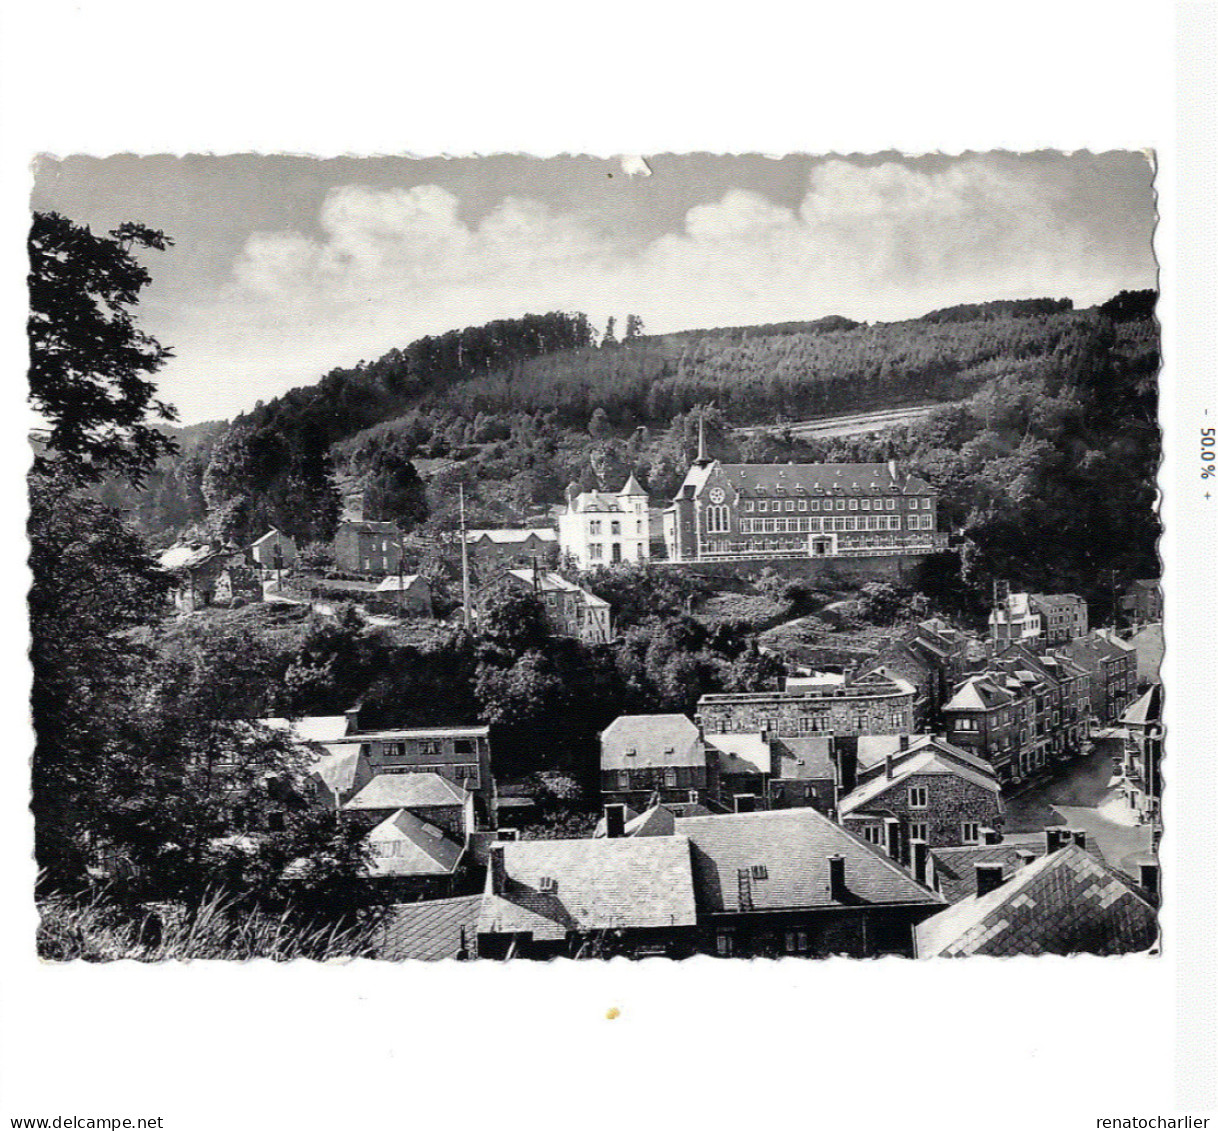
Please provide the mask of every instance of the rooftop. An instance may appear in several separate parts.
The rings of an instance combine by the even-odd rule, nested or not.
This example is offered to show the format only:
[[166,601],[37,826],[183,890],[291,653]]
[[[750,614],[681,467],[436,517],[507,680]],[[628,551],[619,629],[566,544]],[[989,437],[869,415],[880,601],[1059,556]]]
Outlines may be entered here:
[[503,853],[503,879],[496,885],[494,865],[488,871],[488,886],[479,921],[479,934],[528,932],[538,939],[560,940],[570,931],[694,926],[696,916],[689,841],[682,836],[639,837],[509,842],[495,845],[491,851]]
[[717,752],[719,769],[722,774],[769,774],[771,770],[771,750],[769,744],[760,733],[750,734],[708,734],[705,738],[706,745]]
[[1038,842],[1022,844],[1005,842],[997,845],[988,845],[933,848],[929,852],[934,859],[934,875],[940,892],[953,904],[976,893],[976,863],[1002,863],[1004,870],[1004,878],[1009,879],[1022,864],[1026,853],[1039,858],[1045,852],[1043,837]]
[[342,807],[348,811],[450,807],[463,805],[467,795],[465,791],[439,774],[420,772],[380,774],[374,777]]
[[689,718],[682,714],[621,715],[601,733],[601,768],[609,770],[644,768],[651,766],[705,767],[705,755],[699,730]]
[[1025,954],[1122,954],[1149,950],[1159,937],[1155,909],[1143,894],[1122,876],[1074,844],[1045,856],[1014,873],[1013,877],[984,896],[972,895],[924,921],[916,929],[916,950],[919,957],[984,955],[1005,956]]
[[439,960],[458,958],[464,942],[466,956],[475,957],[477,923],[483,896],[477,895],[396,905],[379,929],[374,945],[376,959],[392,961],[411,960]]
[[927,746],[895,764],[891,779],[883,772],[860,785],[840,801],[839,810],[842,816],[865,809],[890,789],[913,775],[949,775],[956,776],[996,795],[1000,794],[1000,787],[992,772],[984,772],[947,756],[933,746]]
[[897,493],[938,494],[931,485],[917,476],[905,474],[885,463],[759,464],[724,464],[715,462],[702,481],[707,482],[717,479],[716,470],[736,492],[746,495],[764,494],[785,497],[814,496],[840,491],[892,494]]
[[[752,909],[762,911],[854,905],[941,905],[941,897],[917,881],[890,858],[809,807],[742,814],[685,818],[676,821],[676,834],[688,837],[693,847],[694,871],[700,906],[713,913],[742,911],[740,896],[741,873],[750,876]],[[835,855],[844,857],[846,900],[839,902],[831,898],[828,880],[828,857]],[[763,878],[754,878],[760,868]]]
[[367,837],[372,853],[368,874],[374,876],[443,876],[455,873],[463,855],[463,849],[451,840],[438,828],[402,808],[370,831]]
[[466,536],[468,542],[475,542],[485,539],[497,544],[510,544],[523,543],[531,538],[545,542],[557,542],[557,532],[551,528],[531,528],[529,529],[476,529],[468,530]]

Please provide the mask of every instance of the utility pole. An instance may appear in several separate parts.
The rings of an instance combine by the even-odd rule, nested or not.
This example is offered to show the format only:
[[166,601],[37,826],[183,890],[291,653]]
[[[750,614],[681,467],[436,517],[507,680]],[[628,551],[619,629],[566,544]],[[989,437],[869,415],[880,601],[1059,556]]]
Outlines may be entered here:
[[471,629],[470,586],[469,581],[468,548],[465,520],[463,484],[459,484],[459,506],[462,574],[463,612],[464,625],[467,631]]

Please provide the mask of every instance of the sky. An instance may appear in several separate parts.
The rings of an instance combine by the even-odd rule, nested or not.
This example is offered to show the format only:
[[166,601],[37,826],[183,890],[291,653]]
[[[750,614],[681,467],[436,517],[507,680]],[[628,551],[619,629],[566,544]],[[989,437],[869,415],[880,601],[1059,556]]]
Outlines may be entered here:
[[598,325],[638,313],[648,332],[846,316],[863,322],[902,319],[955,303],[1048,296],[1091,306],[1122,290],[1155,287],[1153,168],[1145,153],[1029,154],[762,156],[669,155],[636,159],[494,157],[329,159],[274,155],[40,158],[31,203],[103,232],[129,219],[163,230],[175,243],[167,252],[141,252],[153,278],[138,308],[140,325],[176,353],[159,376],[162,397],[177,406],[183,423],[226,418],[320,376],[430,334],[532,312],[583,310]]

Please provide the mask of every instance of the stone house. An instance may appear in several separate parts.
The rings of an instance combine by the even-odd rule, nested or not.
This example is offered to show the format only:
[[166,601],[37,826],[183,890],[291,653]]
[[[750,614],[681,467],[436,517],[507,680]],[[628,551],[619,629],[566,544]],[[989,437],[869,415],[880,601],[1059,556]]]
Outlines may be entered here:
[[294,567],[297,560],[297,546],[293,539],[273,527],[247,547],[247,554],[252,564],[264,572],[270,572]]
[[611,637],[610,608],[608,602],[554,572],[531,568],[505,569],[484,584],[475,595],[475,613],[480,618],[484,617],[488,609],[500,595],[510,591],[531,592],[540,600],[545,610],[547,621],[555,634],[575,637],[586,643],[606,643]]
[[380,575],[398,573],[402,559],[402,535],[394,524],[386,521],[344,520],[339,525],[332,543],[332,553],[336,567],[346,572]]
[[664,802],[685,802],[705,795],[709,785],[707,752],[698,728],[683,714],[652,714],[618,717],[601,735],[601,789],[604,800],[623,803],[640,812],[648,807],[653,796]]

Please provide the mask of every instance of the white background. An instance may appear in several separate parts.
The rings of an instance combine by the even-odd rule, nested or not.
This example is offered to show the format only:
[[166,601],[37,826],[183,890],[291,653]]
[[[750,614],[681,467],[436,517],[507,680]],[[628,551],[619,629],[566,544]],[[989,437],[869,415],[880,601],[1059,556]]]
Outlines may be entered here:
[[[1196,227],[1178,231],[1173,7],[1164,4],[839,4],[830,13],[806,4],[703,5],[536,3],[481,5],[339,4],[29,0],[9,11],[3,32],[4,140],[0,213],[0,347],[5,365],[2,460],[5,746],[0,762],[3,1016],[0,1115],[164,1115],[166,1128],[495,1127],[750,1125],[780,1120],[783,1127],[1094,1127],[1097,1116],[1197,1114],[1214,1101],[1213,1022],[1214,828],[1213,518],[1218,502],[1202,500],[1196,439],[1204,406],[1214,420],[1212,327],[1200,323],[1200,277],[1180,280],[1177,240],[1206,255]],[[957,151],[961,149],[1154,148],[1159,158],[1165,354],[1162,413],[1169,455],[1163,471],[1168,638],[1169,805],[1164,957],[943,962],[723,962],[438,966],[335,965],[40,966],[33,956],[24,593],[24,247],[32,155],[82,152],[553,153]],[[1205,344],[1211,367],[1179,351]]]

